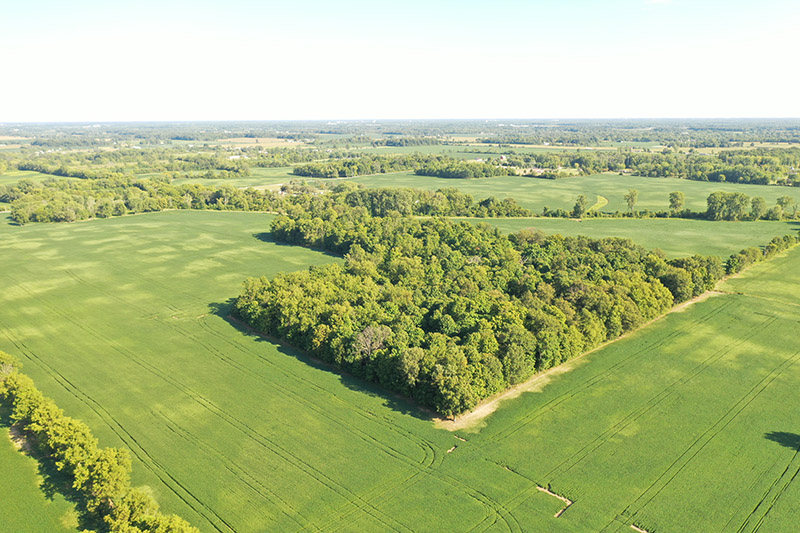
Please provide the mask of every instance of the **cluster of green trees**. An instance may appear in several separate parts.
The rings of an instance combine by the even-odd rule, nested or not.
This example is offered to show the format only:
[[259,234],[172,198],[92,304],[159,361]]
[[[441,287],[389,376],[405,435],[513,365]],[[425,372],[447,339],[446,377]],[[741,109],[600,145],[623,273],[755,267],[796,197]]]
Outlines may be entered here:
[[458,178],[462,179],[481,178],[491,177],[505,175],[514,175],[515,173],[512,169],[492,163],[480,162],[469,162],[452,159],[448,160],[428,163],[415,170],[415,175],[432,176],[443,178]]
[[439,145],[443,143],[443,140],[433,137],[386,137],[372,140],[372,147],[378,147],[382,146],[393,147],[418,146],[424,146]]
[[199,531],[177,515],[165,515],[159,512],[159,506],[147,490],[130,486],[131,460],[128,450],[115,448],[100,448],[98,441],[84,423],[67,416],[51,399],[44,397],[30,378],[20,372],[21,364],[11,355],[0,351],[0,401],[11,409],[11,421],[27,435],[28,443],[36,447],[45,460],[53,464],[61,474],[72,481],[73,493],[67,496],[75,496],[85,525],[95,530],[117,533],[195,533]]
[[[703,181],[761,184],[800,185],[796,169],[800,168],[800,148],[761,149],[723,151],[712,154],[699,152],[672,152],[662,153],[622,151],[601,151],[585,150],[507,155],[504,164],[521,168],[538,168],[545,169],[576,168],[586,175],[608,171],[620,172],[629,171],[636,175],[651,177],[669,177]],[[546,177],[559,178],[558,174],[550,170]]]
[[[455,188],[445,188],[432,191],[407,188],[388,188],[368,189],[345,186],[335,190],[345,194],[328,195],[314,200],[316,204],[326,203],[342,203],[352,207],[364,207],[371,216],[388,216],[394,213],[401,215],[432,216],[495,217],[511,217],[532,216],[532,212],[520,206],[512,198],[500,199],[489,197],[476,203],[471,195],[461,192]],[[315,205],[313,209],[320,209]]]
[[349,177],[408,170],[414,170],[425,164],[436,161],[450,160],[450,158],[438,155],[408,154],[410,155],[371,155],[299,165],[292,170],[293,174],[301,176],[324,178],[330,178]]
[[283,202],[279,196],[272,192],[221,186],[211,187],[194,184],[173,185],[164,179],[115,178],[76,182],[52,179],[38,184],[28,180],[21,180],[13,186],[0,186],[0,201],[11,203],[11,217],[18,225],[30,222],[71,222],[93,218],[104,218],[134,213],[160,211],[166,209],[205,209],[255,211],[272,211]]
[[707,199],[707,206],[706,217],[710,220],[721,220],[734,221],[747,219],[752,220],[758,220],[762,218],[769,220],[779,220],[789,217],[796,218],[798,205],[792,197],[784,195],[778,198],[775,206],[768,208],[765,199],[761,197],[750,197],[741,192],[730,192],[718,191],[710,194]]
[[588,200],[585,195],[579,195],[572,210],[543,208],[542,216],[567,218],[598,217],[621,217],[650,218],[654,217],[665,218],[671,217],[676,218],[705,219],[713,221],[768,220],[781,220],[789,218],[797,218],[798,204],[792,197],[785,195],[778,198],[775,206],[768,208],[766,201],[763,197],[750,197],[741,192],[716,191],[707,196],[707,210],[699,212],[684,209],[685,197],[684,192],[676,191],[669,193],[669,211],[636,211],[639,193],[637,189],[631,189],[623,196],[629,210],[625,213],[604,213],[594,210],[588,210]]
[[780,252],[787,249],[800,241],[800,236],[790,235],[786,235],[782,237],[774,237],[763,249],[756,247],[748,247],[735,254],[730,255],[726,263],[726,273],[730,275],[738,273],[749,266],[757,262],[768,259]]
[[413,189],[365,189],[361,185],[348,182],[336,184],[329,188],[323,183],[318,186],[309,183],[287,184],[279,193],[252,189],[241,189],[230,186],[207,186],[196,184],[173,185],[168,179],[156,178],[146,179],[118,178],[86,181],[66,181],[53,179],[38,183],[24,179],[11,186],[0,186],[0,202],[10,202],[11,217],[18,225],[33,222],[66,222],[172,209],[200,209],[285,212],[307,209],[311,205],[361,207],[371,215],[382,216],[393,212],[405,215],[432,216],[499,217],[533,216],[530,211],[521,207],[512,199],[499,199],[491,197],[476,202],[472,196],[451,188],[430,191]]
[[725,272],[719,258],[696,258],[669,261],[626,240],[549,236],[527,230],[507,237],[490,226],[453,222],[443,218],[423,219],[399,216],[396,211],[382,217],[373,216],[363,207],[315,201],[273,221],[272,234],[278,240],[345,254],[345,265],[328,265],[266,279],[248,279],[233,312],[257,330],[283,339],[344,370],[404,394],[446,415],[461,413],[483,399],[529,377],[533,372],[550,368],[659,315],[675,303],[709,289]]

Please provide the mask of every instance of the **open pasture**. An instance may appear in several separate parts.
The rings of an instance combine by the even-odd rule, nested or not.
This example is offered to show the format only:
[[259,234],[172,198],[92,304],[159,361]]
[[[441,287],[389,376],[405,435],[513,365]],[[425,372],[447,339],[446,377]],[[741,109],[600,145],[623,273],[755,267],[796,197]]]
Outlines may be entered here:
[[631,188],[640,191],[636,210],[665,211],[669,209],[668,194],[674,191],[685,192],[687,208],[698,211],[705,211],[707,196],[714,191],[742,192],[750,196],[763,196],[769,206],[773,205],[778,197],[788,195],[800,202],[800,190],[787,187],[704,182],[666,178],[652,178],[608,173],[551,180],[518,176],[502,176],[480,179],[450,179],[416,175],[412,172],[357,177],[350,179],[370,187],[409,187],[433,190],[448,187],[454,187],[479,199],[490,196],[514,198],[519,204],[538,213],[544,207],[571,210],[578,196],[584,194],[592,206],[601,195],[609,201],[601,210],[605,212],[628,211],[624,196]]
[[512,233],[528,228],[534,228],[549,234],[559,234],[567,236],[583,235],[594,238],[613,237],[628,238],[648,249],[660,248],[670,257],[679,257],[697,254],[704,255],[717,255],[724,259],[728,256],[750,246],[763,246],[773,237],[797,232],[800,228],[800,223],[793,221],[719,222],[701,220],[671,219],[590,218],[582,219],[543,218],[503,218],[461,219],[476,223],[480,222],[492,225],[507,233]]
[[[567,364],[569,372],[553,373],[475,427],[453,433],[441,429],[411,404],[321,366],[290,349],[240,330],[225,319],[229,299],[238,293],[240,280],[339,260],[307,249],[278,245],[268,238],[269,214],[194,212],[158,213],[77,223],[0,226],[0,348],[22,358],[27,374],[70,415],[86,420],[103,445],[128,446],[134,457],[134,483],[150,485],[166,511],[179,513],[205,531],[600,531],[631,531],[630,524],[656,531],[794,531],[797,521],[800,418],[794,400],[800,381],[800,347],[796,341],[798,283],[772,286],[771,282],[800,271],[800,248],[755,268],[736,282],[738,294],[725,294],[691,306],[598,351]],[[547,486],[571,505],[538,489]]]

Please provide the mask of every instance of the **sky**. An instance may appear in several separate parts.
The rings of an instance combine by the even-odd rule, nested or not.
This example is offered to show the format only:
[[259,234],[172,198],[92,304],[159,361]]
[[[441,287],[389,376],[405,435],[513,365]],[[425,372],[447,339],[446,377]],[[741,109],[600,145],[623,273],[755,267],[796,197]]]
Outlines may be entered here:
[[249,0],[135,1],[91,0],[8,2],[0,11],[0,122],[82,121],[291,120],[469,118],[603,118],[800,117],[800,65],[796,62],[800,43],[800,3],[796,0],[497,0],[293,1]]

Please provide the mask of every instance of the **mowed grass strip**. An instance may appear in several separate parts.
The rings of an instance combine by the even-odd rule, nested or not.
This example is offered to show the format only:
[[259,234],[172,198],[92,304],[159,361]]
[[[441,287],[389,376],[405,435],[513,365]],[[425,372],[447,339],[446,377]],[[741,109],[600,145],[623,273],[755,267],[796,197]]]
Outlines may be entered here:
[[[793,531],[796,523],[795,438],[800,432],[800,417],[791,398],[800,383],[796,311],[797,284],[771,286],[769,280],[800,273],[800,248],[755,267],[737,281],[751,286],[694,305],[571,364],[571,371],[553,376],[545,387],[508,401],[479,427],[454,433],[440,430],[411,404],[324,368],[294,351],[240,330],[225,319],[229,299],[238,293],[241,279],[340,260],[313,251],[272,243],[267,232],[271,216],[252,213],[164,212],[80,223],[0,227],[0,276],[6,289],[0,294],[0,348],[23,358],[27,374],[69,414],[87,421],[104,446],[125,445],[135,454],[134,483],[151,485],[166,511],[179,513],[206,531],[316,530],[401,531],[461,530],[494,531],[630,531],[630,523],[660,531],[751,530]],[[574,501],[559,518],[564,502],[537,489],[541,486]]]

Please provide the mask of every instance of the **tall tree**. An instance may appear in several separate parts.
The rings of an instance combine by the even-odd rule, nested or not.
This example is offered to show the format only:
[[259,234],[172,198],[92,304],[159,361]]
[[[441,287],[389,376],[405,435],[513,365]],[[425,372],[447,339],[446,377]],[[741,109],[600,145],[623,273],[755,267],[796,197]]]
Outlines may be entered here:
[[635,189],[630,189],[628,193],[624,197],[625,200],[631,213],[633,213],[636,204],[638,200],[639,191]]
[[680,191],[674,191],[669,194],[669,204],[670,208],[674,213],[679,211],[683,209],[685,202],[685,194]]
[[572,213],[573,218],[580,218],[586,213],[588,201],[585,195],[579,195],[573,208]]
[[765,199],[762,197],[753,197],[751,200],[751,217],[755,220],[759,220],[766,212],[767,208]]

